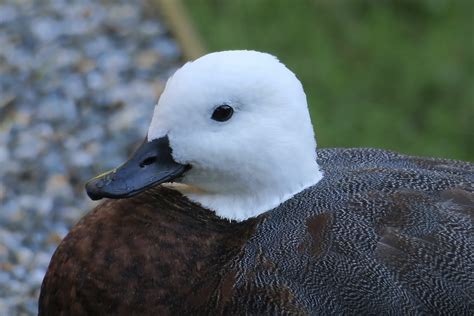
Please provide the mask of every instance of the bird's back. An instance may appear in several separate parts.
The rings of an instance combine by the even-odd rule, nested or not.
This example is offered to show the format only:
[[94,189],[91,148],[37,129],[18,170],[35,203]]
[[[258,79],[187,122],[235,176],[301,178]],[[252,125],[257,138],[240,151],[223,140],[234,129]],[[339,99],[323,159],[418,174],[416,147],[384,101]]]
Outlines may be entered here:
[[474,303],[474,251],[473,228],[474,200],[474,166],[468,163],[450,160],[410,157],[382,150],[368,149],[328,149],[319,151],[319,160],[325,175],[321,182],[299,194],[265,215],[254,236],[246,245],[242,257],[231,266],[235,281],[231,303],[227,305],[228,311],[273,312],[307,313],[320,315],[339,314],[472,314]]
[[307,314],[322,315],[345,314],[447,314],[454,315],[473,314],[474,270],[473,216],[474,208],[474,165],[467,163],[448,160],[411,157],[375,149],[324,149],[317,153],[325,176],[318,184],[301,192],[275,209],[242,223],[230,223],[188,201],[178,193],[161,188],[152,189],[128,200],[108,201],[86,216],[65,239],[54,255],[43,285],[40,301],[40,315],[126,314],[173,314],[177,313],[218,314]]

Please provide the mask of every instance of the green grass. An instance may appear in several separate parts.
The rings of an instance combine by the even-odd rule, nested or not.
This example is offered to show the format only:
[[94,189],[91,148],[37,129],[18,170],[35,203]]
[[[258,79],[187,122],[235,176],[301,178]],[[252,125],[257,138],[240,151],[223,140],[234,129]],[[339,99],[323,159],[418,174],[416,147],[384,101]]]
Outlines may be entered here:
[[453,1],[433,0],[378,1],[242,0],[186,0],[185,3],[209,51],[233,49],[251,49],[269,52],[279,57],[302,81],[306,91],[319,146],[324,147],[379,147],[416,155],[446,157],[474,161],[474,1],[466,0]]

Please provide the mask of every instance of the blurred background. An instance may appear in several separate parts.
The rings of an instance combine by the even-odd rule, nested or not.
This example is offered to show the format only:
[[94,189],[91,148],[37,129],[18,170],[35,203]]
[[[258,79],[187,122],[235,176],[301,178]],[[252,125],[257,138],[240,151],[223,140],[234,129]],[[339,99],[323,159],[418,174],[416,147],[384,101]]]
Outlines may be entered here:
[[294,1],[280,0],[231,1],[215,0],[186,0],[185,3],[209,50],[239,49],[244,48],[266,51],[278,56],[302,81],[307,94],[319,147],[374,147],[390,149],[408,154],[474,160],[474,1],[466,0],[451,1],[439,0],[361,1],[299,0]]
[[40,285],[52,253],[73,224],[94,205],[85,195],[83,185],[88,178],[122,163],[145,135],[154,106],[168,77],[183,63],[208,51],[231,49],[252,49],[271,52],[297,74],[305,87],[320,147],[376,147],[390,149],[413,155],[434,156],[474,161],[474,36],[474,2],[469,0],[354,1],[296,0],[75,0],[0,0],[0,315],[35,315]]

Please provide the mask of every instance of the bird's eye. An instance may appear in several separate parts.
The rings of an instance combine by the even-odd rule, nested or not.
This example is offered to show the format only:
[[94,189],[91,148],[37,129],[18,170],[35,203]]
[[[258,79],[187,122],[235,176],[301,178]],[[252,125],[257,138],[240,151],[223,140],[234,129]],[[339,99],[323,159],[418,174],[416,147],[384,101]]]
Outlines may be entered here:
[[223,122],[228,120],[232,117],[233,113],[234,112],[232,107],[228,105],[220,105],[222,106],[218,106],[214,111],[211,118],[216,121]]

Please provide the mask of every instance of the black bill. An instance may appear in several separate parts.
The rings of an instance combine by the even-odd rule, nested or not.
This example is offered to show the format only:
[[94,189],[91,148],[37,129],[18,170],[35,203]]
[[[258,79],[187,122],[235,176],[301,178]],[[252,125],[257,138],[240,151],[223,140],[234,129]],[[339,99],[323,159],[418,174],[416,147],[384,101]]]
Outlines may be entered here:
[[87,182],[86,189],[88,196],[93,200],[98,200],[102,198],[125,198],[130,197],[151,187],[158,184],[170,181],[182,175],[190,166],[177,163],[173,159],[168,137],[166,136],[149,142],[145,141],[135,152],[129,160],[121,166],[96,177]]

